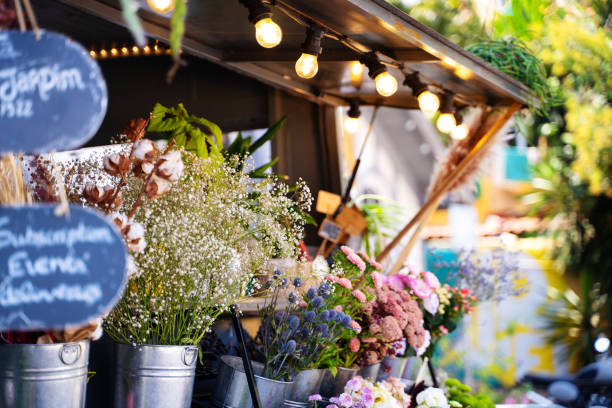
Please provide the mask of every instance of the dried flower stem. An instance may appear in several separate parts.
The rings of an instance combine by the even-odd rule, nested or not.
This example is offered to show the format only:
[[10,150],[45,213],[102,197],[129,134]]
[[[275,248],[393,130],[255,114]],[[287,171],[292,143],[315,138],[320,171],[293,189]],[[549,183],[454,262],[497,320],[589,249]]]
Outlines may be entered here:
[[[153,170],[149,174],[145,180],[140,190],[137,198],[128,214],[128,218],[131,219],[134,215],[137,209],[143,204],[142,198],[145,192],[147,185],[151,178],[155,173],[158,169],[161,164],[161,160],[158,159],[155,164]],[[174,138],[168,145],[164,151],[161,156],[167,154],[172,148],[175,144]]]

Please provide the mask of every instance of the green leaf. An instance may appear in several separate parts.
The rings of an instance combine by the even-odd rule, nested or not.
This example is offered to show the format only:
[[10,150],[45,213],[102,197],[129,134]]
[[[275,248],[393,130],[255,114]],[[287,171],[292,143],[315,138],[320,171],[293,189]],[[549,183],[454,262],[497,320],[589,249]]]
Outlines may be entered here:
[[285,114],[280,120],[275,123],[257,140],[249,147],[249,154],[251,154],[261,147],[268,141],[272,139],[280,129],[284,123],[287,118]]
[[259,178],[263,178],[266,176],[265,171],[269,168],[273,166],[278,162],[279,158],[277,157],[270,161],[270,162],[259,167],[255,169],[249,173],[252,177]]
[[187,0],[175,0],[175,6],[174,11],[172,15],[170,23],[171,29],[169,40],[172,54],[174,59],[177,60],[179,57],[181,48],[182,40],[184,34],[185,28],[186,4]]
[[209,129],[212,134],[216,140],[215,141],[218,150],[223,150],[223,145],[222,143],[223,139],[222,132],[219,126],[212,122],[204,118],[198,117],[193,115],[189,115],[189,122],[196,123],[202,125]]

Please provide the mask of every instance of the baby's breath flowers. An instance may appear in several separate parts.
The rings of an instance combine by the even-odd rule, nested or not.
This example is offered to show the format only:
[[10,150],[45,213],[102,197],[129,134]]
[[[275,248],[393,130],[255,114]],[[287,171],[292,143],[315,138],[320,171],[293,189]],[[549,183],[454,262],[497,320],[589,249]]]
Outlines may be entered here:
[[[309,210],[311,200],[309,191],[302,181],[298,185],[299,194],[289,197],[289,187],[270,179],[253,180],[244,172],[236,169],[232,164],[209,159],[201,159],[190,153],[182,152],[183,161],[179,162],[170,156],[167,167],[158,166],[164,171],[177,166],[185,173],[163,196],[149,202],[135,213],[134,220],[143,225],[147,247],[143,252],[134,254],[135,274],[131,276],[124,297],[105,320],[105,329],[116,341],[140,344],[197,344],[219,314],[241,299],[258,269],[272,256],[298,258],[298,241],[303,235],[303,220],[300,212]],[[140,177],[127,178],[120,213],[129,212],[144,183]],[[145,153],[137,151],[136,157],[147,160],[146,154],[152,150],[147,147]]]

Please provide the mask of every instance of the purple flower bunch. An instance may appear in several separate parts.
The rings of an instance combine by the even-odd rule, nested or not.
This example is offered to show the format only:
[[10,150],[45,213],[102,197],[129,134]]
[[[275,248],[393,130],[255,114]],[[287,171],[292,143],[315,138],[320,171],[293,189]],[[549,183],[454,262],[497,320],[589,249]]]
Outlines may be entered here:
[[258,334],[258,339],[262,346],[262,350],[265,360],[264,374],[267,378],[276,379],[289,379],[296,373],[303,370],[318,367],[322,355],[321,351],[329,344],[334,343],[340,334],[349,330],[355,330],[351,327],[352,317],[340,311],[335,310],[330,297],[331,289],[328,283],[323,283],[317,287],[310,287],[302,297],[298,289],[302,286],[301,280],[297,278],[292,281],[295,290],[287,295],[288,305],[284,311],[277,311],[278,299],[278,288],[288,288],[288,282],[281,281],[276,290],[271,302],[260,311],[262,322]]
[[472,294],[481,302],[492,301],[499,302],[507,298],[522,296],[528,289],[524,277],[519,269],[517,253],[507,251],[501,248],[497,248],[488,253],[478,253],[474,250],[459,252],[454,274],[457,279],[459,287],[469,288]]

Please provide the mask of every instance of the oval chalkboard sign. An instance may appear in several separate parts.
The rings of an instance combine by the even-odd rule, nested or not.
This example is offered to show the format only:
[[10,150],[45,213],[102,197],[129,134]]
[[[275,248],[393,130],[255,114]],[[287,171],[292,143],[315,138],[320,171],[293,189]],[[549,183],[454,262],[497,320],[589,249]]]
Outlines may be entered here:
[[54,216],[54,206],[45,204],[28,207],[0,207],[0,330],[15,329],[59,329],[69,325],[83,324],[109,311],[119,299],[126,282],[126,250],[120,233],[101,214],[86,208],[70,206],[70,218]]
[[37,41],[33,32],[0,31],[0,153],[11,152],[44,153],[53,150],[64,150],[79,147],[89,140],[99,129],[106,112],[108,98],[106,85],[98,65],[83,47],[66,36],[54,32],[42,31],[41,38]]

